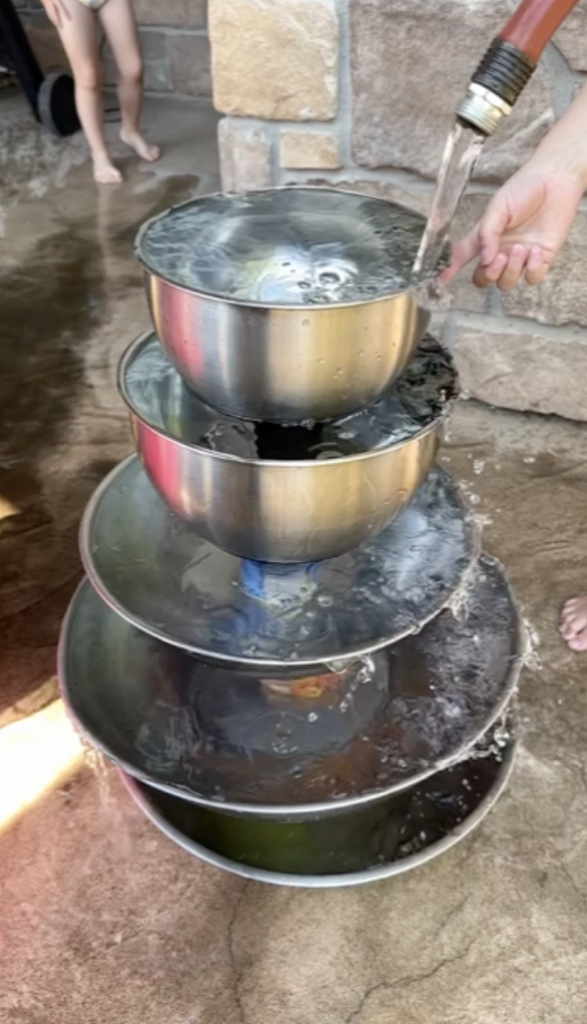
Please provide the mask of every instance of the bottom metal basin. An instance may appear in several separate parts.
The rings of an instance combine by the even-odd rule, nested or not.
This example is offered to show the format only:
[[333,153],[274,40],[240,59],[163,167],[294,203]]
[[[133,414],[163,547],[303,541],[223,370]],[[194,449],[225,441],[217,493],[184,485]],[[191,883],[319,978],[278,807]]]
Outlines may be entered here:
[[325,817],[319,814],[276,821],[261,817],[245,817],[201,807],[152,788],[121,773],[127,787],[135,802],[159,829],[182,848],[210,864],[247,878],[282,885],[321,888],[357,885],[397,875],[421,865],[451,848],[482,821],[505,789],[513,768],[516,743],[512,724],[499,723],[473,750],[470,758],[440,772],[407,791],[371,805],[355,807]]

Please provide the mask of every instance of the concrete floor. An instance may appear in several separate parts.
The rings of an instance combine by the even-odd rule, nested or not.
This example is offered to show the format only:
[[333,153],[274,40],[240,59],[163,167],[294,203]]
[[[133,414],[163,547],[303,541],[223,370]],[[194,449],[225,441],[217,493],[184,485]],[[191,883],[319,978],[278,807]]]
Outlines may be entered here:
[[[80,573],[76,532],[82,507],[105,472],[132,449],[126,418],[114,386],[115,365],[122,348],[149,323],[146,305],[130,242],[139,223],[158,208],[217,185],[213,116],[186,106],[151,105],[146,120],[168,155],[156,170],[126,164],[127,184],[116,191],[93,188],[82,141],[56,142],[37,133],[19,99],[0,96],[0,222],[3,226],[0,433],[0,799],[9,809],[0,826],[0,1021],[15,1024],[410,1024],[585,1024],[587,1007],[587,659],[568,654],[554,629],[562,598],[586,586],[587,434],[565,422],[503,414],[464,403],[456,411],[443,458],[486,517],[486,547],[503,560],[540,643],[521,687],[522,746],[510,789],[479,831],[443,858],[412,875],[359,890],[291,891],[243,881],[196,862],[159,835],[132,806],[113,771],[90,755],[81,766],[74,735],[53,699],[57,627]],[[9,802],[28,764],[43,774],[46,754],[40,737],[50,726],[61,753],[70,745],[73,776],[35,801],[34,779],[29,788],[27,813],[17,814]]]

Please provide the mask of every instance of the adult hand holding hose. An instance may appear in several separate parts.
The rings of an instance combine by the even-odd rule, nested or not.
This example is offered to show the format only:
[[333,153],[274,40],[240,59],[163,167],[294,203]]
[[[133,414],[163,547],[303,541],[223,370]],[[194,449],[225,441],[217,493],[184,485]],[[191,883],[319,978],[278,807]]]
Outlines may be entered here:
[[541,284],[569,234],[587,183],[587,87],[585,87],[567,113],[547,137],[532,157],[493,197],[481,219],[467,236],[455,245],[451,264],[443,279],[448,281],[469,262],[478,260],[472,280],[479,287],[484,288],[494,284],[506,291],[515,287],[523,277],[529,285]]
[[[522,277],[532,286],[542,281],[569,233],[587,184],[587,89],[586,85],[567,111],[539,146],[528,162],[496,193],[478,224],[454,249],[452,265],[443,277],[448,281],[467,263],[477,259],[473,280],[481,288],[495,283],[502,291],[514,288]],[[494,131],[505,111],[503,104],[510,106],[515,102],[545,46],[577,0],[525,0],[504,31],[495,42],[474,77],[459,112],[462,118],[488,134]],[[559,627],[560,634],[571,650],[578,653],[587,651],[587,594],[567,600],[562,610]]]
[[[510,290],[523,278],[532,285],[541,283],[569,233],[587,184],[587,90],[586,86],[566,113],[540,145],[529,161],[496,193],[478,224],[454,249],[452,264],[443,277],[447,282],[465,265],[477,259],[473,280],[480,288],[496,284],[501,290]],[[474,76],[468,94],[458,111],[462,118],[490,133],[496,129],[504,113],[503,104],[510,108],[519,96],[544,48],[577,0],[524,0],[506,27],[494,42]]]

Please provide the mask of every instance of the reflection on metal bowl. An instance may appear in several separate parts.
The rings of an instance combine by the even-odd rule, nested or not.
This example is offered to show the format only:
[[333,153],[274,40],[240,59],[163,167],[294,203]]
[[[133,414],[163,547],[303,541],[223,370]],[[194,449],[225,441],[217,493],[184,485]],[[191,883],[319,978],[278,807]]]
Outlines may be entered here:
[[62,695],[73,718],[88,739],[126,771],[149,784],[196,803],[238,814],[288,819],[335,812],[409,789],[461,757],[486,733],[511,701],[520,670],[520,631],[517,611],[500,566],[483,556],[461,596],[458,619],[448,609],[420,632],[371,656],[335,664],[302,669],[291,664],[267,671],[245,666],[215,665],[186,654],[135,629],[108,608],[86,582],[77,592],[64,623],[59,650],[59,673]]
[[183,521],[194,526],[200,536],[239,557],[278,563],[310,562],[335,557],[378,535],[400,513],[430,472],[435,460],[441,423],[457,390],[457,377],[450,357],[437,342],[427,339],[400,385],[368,410],[327,424],[293,427],[251,423],[225,417],[204,404],[189,391],[164,355],[154,335],[147,335],[133,344],[121,360],[118,385],[130,412],[137,451],[151,480],[169,508]]
[[478,551],[478,530],[465,510],[457,487],[448,475],[435,468],[403,513],[377,537],[337,558],[288,566],[241,560],[200,537],[170,511],[153,486],[135,455],[111,472],[96,491],[85,512],[80,533],[80,545],[85,569],[94,587],[111,607],[142,631],[209,659],[279,667],[285,662],[309,665],[370,653],[423,627],[451,600]]
[[400,874],[426,862],[452,847],[482,821],[505,789],[513,767],[516,743],[511,723],[498,724],[470,753],[469,758],[441,771],[412,788],[375,803],[353,807],[323,816],[275,820],[262,817],[242,817],[233,813],[201,807],[122,776],[135,802],[161,831],[188,852],[216,866],[242,876],[274,884],[318,888],[357,885]]
[[430,314],[424,306],[423,289],[414,288],[411,273],[426,219],[396,204],[340,190],[294,187],[237,195],[216,195],[196,199],[153,218],[141,228],[134,249],[143,267],[154,326],[172,362],[202,400],[228,414],[256,420],[291,421],[333,418],[369,405],[391,386],[408,363],[429,324]]

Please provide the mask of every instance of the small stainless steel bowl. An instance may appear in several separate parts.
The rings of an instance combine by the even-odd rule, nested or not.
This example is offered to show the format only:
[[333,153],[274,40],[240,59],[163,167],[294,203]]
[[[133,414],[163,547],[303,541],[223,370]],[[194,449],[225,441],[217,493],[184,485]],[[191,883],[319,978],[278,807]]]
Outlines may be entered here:
[[[441,422],[456,388],[456,375],[448,354],[430,339],[429,343],[443,371],[432,381],[432,412],[418,420],[418,395],[431,385],[429,381],[422,382],[417,359],[395,391],[369,409],[345,419],[316,427],[279,427],[231,419],[203,404],[185,385],[163,353],[154,335],[147,335],[134,342],[122,358],[119,369],[119,390],[129,409],[137,451],[152,482],[169,508],[182,520],[192,525],[200,536],[227,551],[244,558],[281,563],[309,562],[335,557],[376,536],[399,514],[426,478],[435,461]],[[303,450],[302,444],[317,437],[318,451],[296,459]]]
[[425,218],[396,204],[336,189],[293,187],[258,192],[198,198],[155,217],[140,229],[134,250],[144,269],[148,296],[154,327],[175,367],[203,401],[235,417],[281,422],[332,418],[362,408],[380,397],[402,373],[426,330],[431,316],[423,304],[423,290],[415,288],[411,272],[425,224]]

